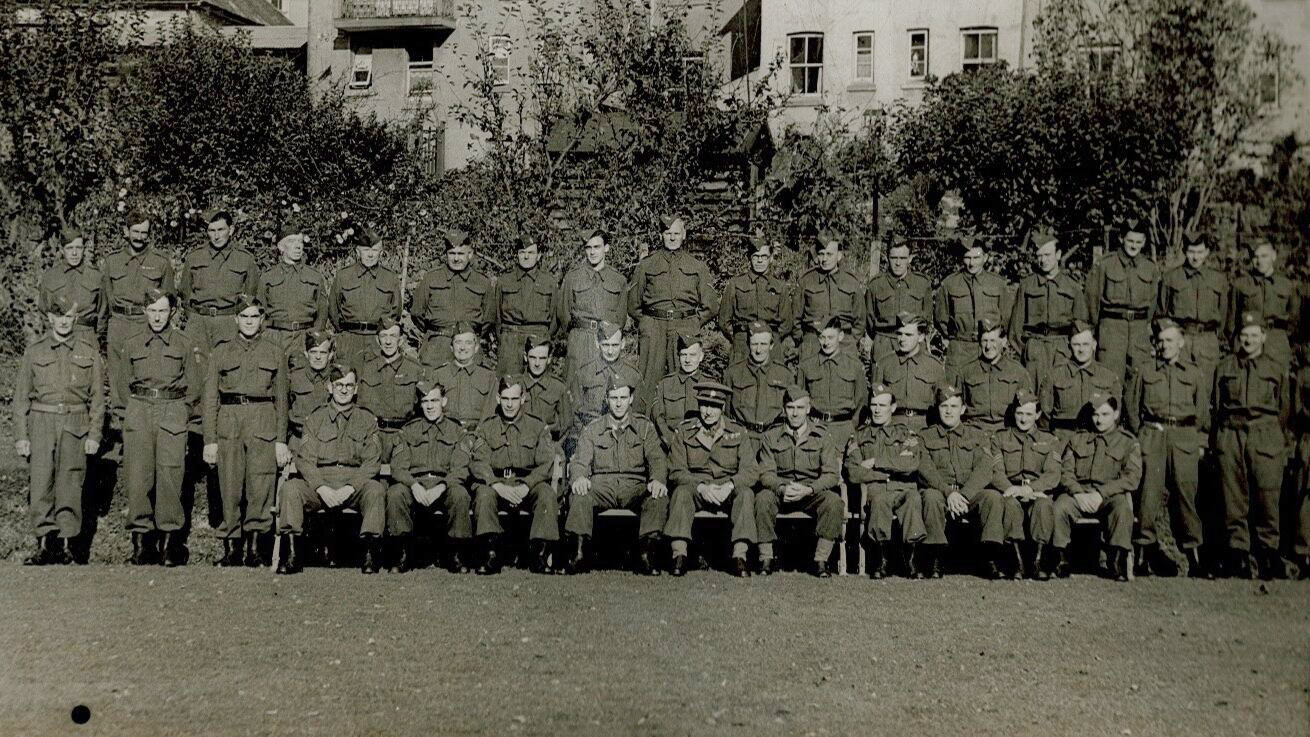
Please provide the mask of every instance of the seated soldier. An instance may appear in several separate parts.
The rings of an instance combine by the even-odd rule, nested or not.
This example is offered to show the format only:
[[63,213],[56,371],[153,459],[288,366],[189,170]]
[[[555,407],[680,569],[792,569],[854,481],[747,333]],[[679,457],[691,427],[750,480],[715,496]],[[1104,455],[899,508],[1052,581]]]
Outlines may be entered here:
[[670,479],[673,485],[668,522],[664,532],[672,541],[671,573],[675,576],[685,575],[687,568],[688,547],[695,512],[704,509],[718,510],[729,509],[732,525],[732,574],[740,578],[749,575],[747,560],[750,545],[756,541],[753,488],[758,479],[757,453],[744,428],[724,418],[724,408],[731,390],[718,382],[704,382],[697,385],[698,417],[680,426],[671,442]]
[[676,339],[676,351],[678,371],[664,376],[655,387],[654,396],[648,404],[648,415],[656,425],[665,444],[669,444],[677,428],[688,418],[695,414],[696,404],[694,387],[705,378],[700,368],[704,355],[700,334],[688,332],[679,334]]
[[400,552],[392,567],[400,573],[415,568],[416,557],[412,540],[414,513],[423,510],[439,510],[444,512],[448,544],[447,567],[453,573],[468,573],[462,550],[471,537],[470,498],[466,485],[469,458],[463,428],[443,414],[447,402],[444,386],[426,381],[419,381],[416,391],[422,414],[407,424],[397,436],[392,455],[391,476],[395,483],[388,488],[386,533],[399,543]]
[[451,338],[451,360],[439,365],[425,364],[427,377],[446,388],[447,405],[445,415],[462,425],[466,430],[470,430],[494,414],[497,405],[495,372],[481,362],[479,337],[472,323],[462,322],[453,326],[454,334]]
[[986,487],[994,475],[986,433],[960,423],[965,408],[959,386],[944,383],[936,391],[937,422],[920,434],[922,445],[920,479],[926,537],[925,542],[929,549],[929,577],[941,577],[941,556],[948,541],[945,533],[947,518],[959,519],[976,512],[981,522],[980,538],[983,548],[980,562],[980,574],[987,578],[998,579],[1001,575],[996,563],[1003,540],[1003,506],[1001,493]]
[[874,579],[884,578],[890,573],[887,547],[892,541],[893,515],[900,520],[906,575],[912,578],[922,578],[916,559],[917,548],[926,536],[918,477],[922,447],[919,436],[908,424],[892,422],[898,405],[892,388],[878,383],[870,391],[870,423],[858,430],[845,454],[846,475],[852,483],[864,485],[866,532],[871,554],[870,575]]
[[503,530],[498,515],[500,508],[515,513],[522,508],[531,510],[530,545],[530,570],[539,573],[550,573],[550,547],[559,540],[559,501],[549,482],[554,456],[550,431],[543,422],[522,412],[524,382],[520,374],[500,378],[498,389],[498,411],[480,424],[469,436],[470,474],[476,485],[474,491],[475,533],[486,556],[477,571],[484,576],[499,573],[503,564],[498,546]]
[[[994,459],[993,487],[1004,495],[1003,524],[1006,539],[1012,546],[1012,556],[1007,573],[1012,580],[1024,575],[1043,581],[1051,579],[1050,569],[1042,562],[1052,536],[1054,508],[1052,497],[1060,482],[1062,443],[1052,434],[1036,427],[1041,414],[1037,394],[1022,388],[1016,394],[1011,406],[1012,425],[991,437],[991,449]],[[1030,560],[1023,555],[1022,544],[1029,540],[1036,545]]]
[[382,464],[389,464],[393,445],[401,429],[413,418],[415,386],[425,374],[423,366],[403,349],[404,340],[399,323],[389,316],[379,319],[375,347],[363,355],[357,368],[358,380],[358,405],[378,418],[381,459]]
[[636,571],[642,575],[660,575],[657,563],[662,530],[668,518],[667,461],[654,424],[645,417],[629,410],[638,387],[632,380],[616,377],[610,381],[607,393],[606,414],[588,425],[580,434],[577,447],[568,465],[571,493],[565,529],[569,537],[570,556],[565,565],[566,573],[584,572],[590,564],[589,543],[594,523],[594,512],[618,508],[637,509],[639,542]]
[[1074,520],[1086,516],[1105,516],[1107,525],[1107,574],[1118,581],[1128,581],[1127,553],[1130,549],[1133,521],[1131,491],[1137,488],[1141,480],[1142,468],[1140,445],[1133,435],[1119,427],[1120,407],[1118,398],[1096,391],[1088,400],[1085,411],[1090,413],[1091,427],[1080,430],[1070,440],[1062,455],[1061,494],[1055,499],[1053,543],[1059,559],[1055,575],[1066,578],[1070,572],[1067,550]]
[[761,473],[760,486],[755,496],[755,511],[760,570],[762,575],[771,575],[774,569],[774,542],[777,538],[776,525],[778,512],[802,511],[815,518],[817,541],[810,572],[818,578],[832,577],[828,562],[834,547],[842,537],[842,528],[845,521],[845,508],[839,496],[841,451],[822,424],[810,418],[811,404],[808,392],[797,384],[786,388],[783,396],[786,425],[769,429],[763,436],[760,457]]
[[377,573],[381,566],[381,544],[385,520],[386,486],[377,478],[380,468],[380,442],[376,417],[355,403],[356,379],[354,369],[335,363],[329,370],[332,402],[311,412],[305,423],[302,440],[294,458],[299,476],[284,483],[280,509],[280,531],[282,535],[282,558],[276,572],[289,575],[301,571],[304,512],[325,509],[354,509],[362,515],[360,534],[365,550],[362,572]]

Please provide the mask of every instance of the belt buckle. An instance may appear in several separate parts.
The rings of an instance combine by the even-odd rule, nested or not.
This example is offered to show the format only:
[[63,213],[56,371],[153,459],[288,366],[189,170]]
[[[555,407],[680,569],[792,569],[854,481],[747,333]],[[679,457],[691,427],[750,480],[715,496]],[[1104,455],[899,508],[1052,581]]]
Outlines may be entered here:
[[906,417],[914,417],[918,415],[918,411],[914,409],[906,409],[902,411]]
[[502,478],[507,480],[514,479],[516,476],[512,469],[502,469]]

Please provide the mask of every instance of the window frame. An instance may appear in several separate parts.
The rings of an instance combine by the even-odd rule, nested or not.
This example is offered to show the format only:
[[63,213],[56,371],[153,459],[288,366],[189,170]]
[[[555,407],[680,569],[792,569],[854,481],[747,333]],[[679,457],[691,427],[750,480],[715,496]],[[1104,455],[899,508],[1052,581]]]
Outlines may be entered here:
[[[961,48],[961,72],[975,71],[998,63],[1000,59],[999,52],[999,32],[997,27],[986,26],[960,28]],[[977,47],[980,55],[972,59],[967,56],[968,40],[970,36],[977,36]],[[991,58],[981,56],[983,45],[983,39],[990,36],[991,41]]]
[[[1258,107],[1262,113],[1279,109],[1281,104],[1281,67],[1277,53],[1272,53],[1265,56],[1264,67],[1258,74],[1256,88],[1256,100]],[[1269,88],[1267,80],[1272,81],[1272,99],[1266,99],[1266,92]]]
[[[366,90],[372,88],[373,60],[373,47],[362,47],[351,48],[351,75],[348,87],[353,90]],[[362,79],[358,76],[363,73]]]
[[[406,51],[407,56],[406,71],[406,97],[411,98],[432,97],[435,86],[435,51],[430,47],[407,46]],[[414,61],[414,51],[419,48],[428,48],[430,56],[425,60]],[[416,82],[421,82],[426,80],[426,85],[420,85],[416,86]],[[421,77],[415,75],[426,75]]]
[[[927,81],[931,67],[931,37],[929,28],[912,28],[907,30],[907,37],[909,44],[909,80],[913,83],[922,83]],[[922,53],[922,69],[920,74],[915,74],[914,67],[916,45],[913,37],[918,34],[923,34]]]
[[[814,97],[823,95],[823,81],[824,33],[807,31],[787,34],[787,62],[789,74],[789,87],[791,94]],[[803,40],[803,61],[797,63],[793,59],[792,48],[796,40]],[[818,39],[818,61],[810,59],[811,42]],[[797,90],[796,71],[802,71],[804,84],[800,85],[803,89]],[[811,71],[818,72],[814,78],[814,89],[810,91]]]
[[[873,84],[876,71],[875,57],[876,43],[876,31],[856,31],[852,35],[854,65],[852,80],[857,84]],[[868,74],[862,76],[860,72],[861,54],[867,55]],[[862,51],[860,47],[860,40],[866,37],[869,42],[868,49]]]
[[511,74],[510,59],[512,52],[512,37],[508,34],[501,33],[488,36],[486,51],[491,72],[497,86],[509,84]]
[[1122,51],[1122,45],[1113,42],[1085,44],[1080,50],[1084,57],[1088,74],[1093,77],[1099,77],[1113,73],[1118,63],[1118,58]]

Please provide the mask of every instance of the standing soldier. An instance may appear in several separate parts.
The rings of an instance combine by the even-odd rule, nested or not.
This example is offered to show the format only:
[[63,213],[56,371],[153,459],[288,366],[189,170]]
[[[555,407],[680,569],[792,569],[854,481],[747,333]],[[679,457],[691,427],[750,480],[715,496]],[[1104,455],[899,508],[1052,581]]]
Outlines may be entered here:
[[664,225],[662,236],[663,248],[649,255],[639,263],[633,275],[627,294],[627,311],[639,328],[638,360],[644,384],[643,399],[648,400],[661,377],[678,370],[675,341],[678,335],[698,332],[717,311],[718,303],[712,277],[704,262],[683,250],[686,236],[685,221],[681,216],[664,215],[661,219]]
[[1160,282],[1160,270],[1154,261],[1142,254],[1147,237],[1145,228],[1136,219],[1128,221],[1123,231],[1121,251],[1109,255],[1094,265],[1086,285],[1087,305],[1091,322],[1097,326],[1098,353],[1096,359],[1122,380],[1126,380],[1128,368],[1144,365],[1151,360],[1150,333]]
[[66,303],[78,305],[78,313],[75,317],[74,331],[98,344],[104,328],[108,310],[108,306],[103,294],[103,274],[86,255],[87,246],[81,229],[69,226],[61,231],[59,259],[43,274],[39,288],[39,307],[44,314],[51,314],[57,296],[64,296]]
[[393,567],[400,572],[411,570],[417,563],[411,540],[414,513],[426,509],[443,511],[448,542],[447,567],[453,573],[468,573],[463,550],[472,535],[470,512],[471,501],[466,485],[469,459],[468,450],[462,443],[465,437],[463,427],[444,416],[446,397],[442,385],[421,380],[415,387],[422,414],[407,424],[396,438],[390,466],[393,483],[388,490],[386,504],[386,534],[399,542],[400,554]]
[[946,531],[947,519],[960,519],[976,511],[980,521],[980,540],[984,548],[980,562],[981,575],[992,580],[1001,578],[999,567],[1004,537],[1004,505],[1001,493],[989,487],[994,471],[989,439],[981,430],[962,424],[964,405],[961,391],[956,385],[944,384],[939,386],[936,395],[938,422],[920,433],[922,447],[920,476],[926,546],[929,551],[929,577],[941,578],[941,558],[947,542]]
[[278,469],[291,461],[287,440],[288,392],[287,357],[281,346],[261,333],[265,315],[263,305],[252,295],[244,294],[236,296],[236,336],[220,339],[208,361],[203,410],[204,461],[212,466],[216,464],[223,510],[221,533],[225,553],[219,565],[252,567],[270,564],[261,551],[260,538],[271,531],[275,486]]
[[695,386],[705,379],[699,369],[704,356],[699,333],[679,334],[676,340],[678,370],[666,376],[656,385],[653,399],[649,404],[648,416],[654,421],[667,448],[672,441],[674,432],[688,418],[695,414],[697,405]]
[[497,404],[496,387],[497,379],[495,373],[480,360],[480,343],[475,327],[470,323],[458,323],[451,330],[451,358],[448,362],[435,366],[425,363],[424,370],[431,379],[444,387],[447,400],[445,414],[468,430],[473,429],[477,424],[493,415]]
[[267,310],[266,335],[283,348],[293,366],[301,362],[303,345],[302,337],[307,330],[324,327],[327,318],[328,286],[323,274],[303,262],[307,237],[299,228],[292,228],[285,232],[276,245],[280,255],[278,264],[258,275],[257,295]]
[[908,425],[915,430],[920,430],[927,426],[927,415],[933,405],[934,390],[945,378],[943,364],[927,352],[923,330],[924,320],[917,314],[902,312],[897,317],[896,347],[895,354],[875,363],[873,367],[870,384],[886,384],[898,399],[894,422]]
[[472,266],[473,248],[466,233],[456,230],[448,230],[443,233],[446,263],[438,266],[427,273],[416,288],[411,312],[415,325],[424,331],[425,337],[421,351],[422,361],[429,366],[438,366],[451,360],[451,341],[456,324],[470,323],[478,336],[484,335],[486,326],[493,320],[495,309],[494,285],[489,277]]
[[697,420],[679,427],[672,441],[669,462],[670,481],[673,485],[665,534],[671,541],[671,573],[675,576],[685,575],[688,563],[688,549],[695,512],[704,509],[727,510],[731,520],[733,575],[739,577],[749,576],[747,558],[750,546],[757,541],[754,506],[754,488],[758,480],[758,453],[742,427],[723,417],[731,389],[719,383],[707,381],[696,386],[699,416]]
[[1163,275],[1157,312],[1177,324],[1186,338],[1185,358],[1198,366],[1202,376],[1208,382],[1221,356],[1219,333],[1224,329],[1229,307],[1230,290],[1228,280],[1224,273],[1207,265],[1207,261],[1210,251],[1207,236],[1188,232],[1184,234],[1186,261]]
[[550,547],[559,541],[559,502],[557,494],[549,483],[554,454],[549,430],[540,420],[522,413],[523,381],[519,375],[509,375],[498,380],[498,412],[477,426],[469,437],[470,475],[476,485],[473,495],[475,526],[474,531],[486,555],[477,572],[483,575],[499,574],[502,564],[498,543],[503,530],[497,514],[504,507],[512,512],[525,508],[531,512],[529,568],[535,573],[550,573]]
[[947,340],[945,367],[949,375],[958,376],[961,369],[978,357],[980,350],[976,337],[978,322],[985,318],[1001,325],[1012,313],[1012,304],[1008,285],[1003,277],[985,269],[988,259],[983,240],[965,236],[960,245],[964,267],[946,277],[937,291],[934,312],[934,320],[939,333]]
[[336,350],[338,361],[354,368],[359,367],[366,355],[375,349],[379,322],[383,317],[400,318],[403,305],[399,274],[379,263],[383,242],[369,229],[361,227],[357,232],[353,227],[347,231],[355,243],[356,261],[337,272],[329,293],[328,314],[336,333]]
[[564,567],[566,573],[585,573],[590,563],[590,540],[594,526],[594,512],[610,509],[635,509],[639,514],[637,572],[642,575],[659,575],[659,546],[668,516],[667,459],[660,443],[657,428],[646,418],[630,410],[636,390],[633,376],[614,376],[607,386],[606,414],[584,427],[569,463],[570,497],[565,529],[568,536],[569,555]]
[[602,321],[593,333],[593,349],[598,356],[581,367],[571,378],[569,393],[572,399],[575,413],[575,428],[580,431],[605,413],[606,387],[618,383],[640,387],[642,383],[640,373],[633,360],[622,355],[627,341],[617,324]]
[[381,541],[385,530],[386,486],[377,478],[380,468],[380,444],[376,418],[366,410],[355,405],[356,385],[354,369],[338,363],[329,368],[332,402],[313,411],[306,420],[303,440],[294,458],[299,477],[288,480],[284,485],[280,508],[279,531],[283,535],[282,554],[277,573],[292,574],[301,571],[302,537],[305,511],[342,508],[355,509],[362,517],[360,535],[365,551],[361,572],[372,575],[380,570],[382,560]]
[[1040,402],[1047,416],[1048,429],[1066,443],[1079,428],[1081,415],[1092,393],[1100,392],[1119,400],[1123,395],[1121,377],[1095,360],[1097,344],[1091,326],[1084,322],[1076,321],[1070,339],[1070,359],[1058,360],[1050,372],[1039,376],[1037,386]]
[[1012,311],[1009,316],[1009,333],[1033,381],[1042,372],[1052,367],[1060,357],[1067,358],[1069,354],[1068,338],[1075,320],[1087,320],[1089,316],[1085,294],[1081,285],[1061,269],[1063,252],[1055,235],[1040,231],[1032,237],[1035,250],[1036,270],[1020,282]]
[[414,417],[416,387],[418,383],[427,373],[422,365],[400,348],[403,341],[400,324],[389,315],[379,320],[375,351],[370,351],[358,367],[358,404],[377,418],[380,444],[380,462],[387,465],[390,461],[392,449],[401,429]]
[[596,330],[601,322],[608,322],[621,328],[626,320],[626,282],[622,275],[605,261],[610,248],[605,234],[597,229],[583,233],[579,239],[584,246],[585,261],[568,270],[555,296],[553,308],[556,337],[567,344],[565,380],[572,381],[580,368],[597,357]]
[[862,484],[864,493],[864,516],[867,521],[866,534],[872,556],[870,576],[878,580],[889,575],[889,546],[892,542],[893,516],[900,520],[906,575],[912,578],[921,578],[915,554],[925,535],[921,496],[918,486],[918,472],[921,461],[922,444],[917,433],[906,425],[891,422],[897,406],[893,389],[879,383],[871,389],[869,398],[870,422],[857,431],[845,455],[845,473],[852,483]]
[[88,553],[75,543],[82,530],[83,487],[88,456],[94,456],[99,448],[105,408],[104,366],[94,336],[74,333],[81,306],[61,293],[50,296],[44,307],[52,330],[25,350],[16,382],[13,402],[15,451],[29,462],[29,510],[36,540],[36,551],[23,561],[25,565],[63,564],[74,560],[85,564]]
[[193,249],[186,255],[178,281],[178,295],[187,313],[186,333],[193,343],[208,355],[221,340],[236,336],[236,327],[232,316],[238,313],[237,296],[241,294],[255,294],[259,274],[254,256],[243,247],[232,243],[233,218],[225,209],[214,209],[204,214],[203,221],[206,226],[209,245]]
[[757,321],[751,324],[747,359],[731,364],[724,373],[724,383],[732,389],[729,410],[730,417],[744,427],[759,445],[767,431],[781,424],[783,420],[784,395],[788,386],[793,383],[794,376],[782,363],[771,358],[775,349],[774,334],[765,323]]
[[124,220],[123,234],[128,246],[112,253],[105,260],[102,292],[110,310],[106,342],[108,346],[121,346],[129,335],[144,329],[143,306],[140,301],[149,289],[158,289],[170,294],[174,292],[174,273],[172,264],[168,256],[149,246],[150,217],[140,210],[130,210]]
[[180,565],[187,562],[182,533],[185,523],[182,489],[189,419],[205,388],[204,351],[171,325],[173,306],[172,297],[160,289],[150,289],[143,295],[146,330],[130,335],[123,343],[111,344],[111,384],[116,397],[115,403],[125,408],[123,465],[128,502],[128,530],[131,534],[133,547],[132,564],[141,565],[153,562],[156,546],[155,534],[162,533],[165,565]]
[[1133,518],[1131,493],[1141,482],[1142,462],[1140,445],[1133,435],[1119,427],[1120,403],[1116,397],[1096,391],[1088,398],[1087,409],[1090,419],[1069,441],[1062,455],[1061,493],[1055,500],[1053,542],[1059,560],[1055,574],[1062,578],[1070,574],[1068,552],[1074,519],[1081,517],[1104,516],[1106,521],[1107,565],[1109,577],[1119,581],[1129,581],[1127,558],[1131,543]]
[[551,308],[559,281],[549,269],[539,266],[542,254],[539,244],[523,238],[517,251],[517,267],[497,280],[494,290],[494,318],[498,332],[497,340],[498,376],[524,371],[525,345],[529,337],[548,338],[553,331]]
[[857,415],[867,403],[869,387],[863,365],[856,355],[857,347],[853,344],[844,346],[844,319],[834,315],[818,333],[819,351],[808,358],[802,358],[797,369],[797,382],[810,394],[814,416],[825,425],[837,446],[843,450],[854,431]]
[[1210,383],[1195,363],[1184,360],[1185,340],[1179,325],[1163,318],[1156,325],[1156,360],[1135,373],[1125,399],[1128,429],[1135,433],[1140,443],[1143,457],[1143,478],[1137,511],[1135,571],[1138,576],[1153,572],[1167,576],[1177,575],[1177,567],[1159,547],[1157,527],[1169,527],[1176,507],[1180,527],[1174,537],[1188,558],[1190,575],[1200,577],[1206,572],[1197,555],[1202,541],[1202,527],[1196,500],[1200,460],[1209,434]]
[[[1050,580],[1051,572],[1045,561],[1052,538],[1054,526],[1054,506],[1053,497],[1061,481],[1063,444],[1052,434],[1036,427],[1041,411],[1037,395],[1028,389],[1020,389],[1012,399],[1012,424],[999,432],[991,434],[991,452],[994,458],[993,487],[1003,495],[1003,522],[1005,538],[1012,545],[1013,559],[1009,574],[1010,578],[1017,578],[1027,570],[1028,577],[1043,581]],[[1030,564],[1023,553],[1022,546],[1027,540],[1035,544]]]
[[1252,531],[1256,539],[1254,552],[1261,577],[1269,579],[1285,575],[1279,550],[1279,504],[1287,448],[1286,431],[1290,417],[1292,392],[1286,364],[1264,353],[1269,319],[1259,313],[1243,312],[1238,337],[1239,352],[1223,358],[1215,372],[1212,393],[1214,409],[1215,445],[1219,465],[1230,554],[1229,573],[1240,578],[1251,578]]
[[[799,359],[803,361],[819,353],[819,333],[836,318],[844,331],[863,330],[866,323],[866,299],[864,287],[860,278],[842,266],[843,257],[842,242],[837,236],[824,232],[817,235],[814,247],[814,267],[802,274],[793,289],[791,313],[796,319],[794,330],[799,347]],[[858,347],[850,352],[858,356]]]
[[903,312],[919,315],[929,315],[932,311],[932,285],[928,278],[919,273],[911,271],[912,255],[909,243],[905,240],[889,245],[887,253],[888,270],[877,275],[869,283],[867,289],[867,321],[866,332],[873,339],[872,358],[875,364],[896,352],[897,316]]
[[792,334],[794,321],[790,313],[791,305],[787,283],[770,273],[776,254],[777,243],[760,237],[752,237],[749,242],[749,269],[731,279],[725,287],[719,310],[718,323],[731,345],[729,364],[747,360],[751,323],[760,322],[766,325],[777,335],[783,336]]
[[1246,328],[1241,319],[1247,313],[1262,315],[1265,320],[1265,343],[1262,353],[1281,364],[1285,370],[1290,370],[1292,362],[1292,343],[1300,339],[1301,300],[1297,285],[1283,273],[1277,273],[1278,250],[1270,240],[1261,238],[1251,243],[1251,269],[1237,279],[1232,288],[1228,326],[1234,346],[1242,342],[1240,333]]
[[991,435],[1004,429],[1006,416],[1017,393],[1021,391],[1032,392],[1035,388],[1032,377],[1022,364],[1007,354],[1007,334],[1005,326],[983,318],[978,327],[981,355],[978,360],[967,366],[958,380],[968,412],[967,422]]
[[328,330],[311,329],[305,332],[301,339],[302,355],[289,372],[288,446],[293,453],[297,450],[303,431],[304,424],[311,412],[329,402],[331,397],[330,367],[335,359],[333,336]]
[[523,361],[528,369],[524,375],[524,412],[540,420],[550,428],[554,441],[559,443],[572,420],[572,409],[566,383],[550,372],[552,361],[552,344],[547,336],[525,336]]

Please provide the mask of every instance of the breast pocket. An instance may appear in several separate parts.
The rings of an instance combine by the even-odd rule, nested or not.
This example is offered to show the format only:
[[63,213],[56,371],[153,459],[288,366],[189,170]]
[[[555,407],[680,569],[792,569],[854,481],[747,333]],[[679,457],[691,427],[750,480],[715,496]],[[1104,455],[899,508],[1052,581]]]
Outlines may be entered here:
[[957,326],[967,330],[974,321],[974,301],[968,286],[961,284],[951,285],[947,292],[947,296],[951,307],[952,315]]
[[977,319],[988,317],[998,321],[1002,321],[1002,304],[1004,292],[1004,286],[997,284],[980,285],[979,294]]
[[157,266],[151,266],[143,265],[140,269],[140,274],[143,280],[153,287],[157,288],[162,286],[164,279],[164,268]]
[[1143,377],[1143,393],[1146,406],[1155,412],[1162,413],[1169,402],[1169,382],[1166,376],[1159,374]]
[[241,380],[242,367],[240,357],[226,355],[218,358],[217,371],[219,380],[218,384],[220,389],[224,391],[233,391]]
[[274,355],[263,355],[257,360],[256,390],[264,394],[272,393],[280,363],[279,357]]
[[1104,274],[1104,290],[1103,299],[1107,302],[1118,304],[1127,304],[1131,302],[1131,296],[1128,275],[1122,269],[1115,267],[1109,267]]
[[1039,285],[1033,285],[1025,288],[1023,295],[1025,313],[1028,324],[1036,324],[1048,322],[1049,318],[1045,296],[1045,289]]
[[70,357],[70,368],[74,384],[78,386],[90,386],[94,377],[94,360],[92,356],[75,354]]

